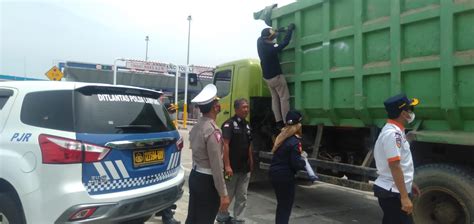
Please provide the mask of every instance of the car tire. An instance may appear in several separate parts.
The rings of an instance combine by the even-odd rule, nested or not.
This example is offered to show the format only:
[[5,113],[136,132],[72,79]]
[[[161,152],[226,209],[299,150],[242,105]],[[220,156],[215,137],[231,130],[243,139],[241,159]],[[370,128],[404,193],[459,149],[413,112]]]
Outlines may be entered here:
[[24,217],[21,207],[17,200],[13,199],[8,193],[0,193],[0,221],[1,223],[14,224],[24,224],[26,223]]
[[417,184],[421,191],[421,195],[414,199],[414,212],[413,214],[415,223],[441,223],[445,224],[454,223],[458,223],[467,224],[474,223],[474,177],[471,169],[447,164],[430,164],[419,167],[416,170],[414,182]]

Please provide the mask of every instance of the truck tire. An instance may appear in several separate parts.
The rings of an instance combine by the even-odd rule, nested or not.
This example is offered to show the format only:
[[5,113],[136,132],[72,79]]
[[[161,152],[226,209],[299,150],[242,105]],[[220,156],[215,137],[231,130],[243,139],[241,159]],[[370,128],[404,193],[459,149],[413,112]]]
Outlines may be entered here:
[[470,169],[446,164],[430,164],[419,167],[416,170],[414,182],[417,184],[421,191],[421,195],[414,199],[414,210],[413,215],[415,223],[420,224],[428,223],[437,224],[469,224],[474,223],[474,178],[473,173]]
[[0,223],[5,224],[24,224],[26,223],[24,219],[23,213],[21,207],[18,202],[8,195],[8,192],[2,192],[4,193],[0,193]]

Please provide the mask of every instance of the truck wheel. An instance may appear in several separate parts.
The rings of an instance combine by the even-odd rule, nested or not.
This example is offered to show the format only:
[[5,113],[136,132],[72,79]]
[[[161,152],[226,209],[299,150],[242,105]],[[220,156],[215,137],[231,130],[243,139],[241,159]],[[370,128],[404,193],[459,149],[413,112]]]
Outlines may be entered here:
[[5,224],[23,224],[27,223],[25,222],[23,214],[21,208],[15,200],[10,197],[7,193],[0,193],[0,223]]
[[474,177],[472,172],[468,169],[446,164],[429,164],[417,168],[414,181],[421,190],[421,195],[414,200],[414,210],[413,214],[415,223],[452,224],[459,224],[457,223],[467,224],[474,223]]

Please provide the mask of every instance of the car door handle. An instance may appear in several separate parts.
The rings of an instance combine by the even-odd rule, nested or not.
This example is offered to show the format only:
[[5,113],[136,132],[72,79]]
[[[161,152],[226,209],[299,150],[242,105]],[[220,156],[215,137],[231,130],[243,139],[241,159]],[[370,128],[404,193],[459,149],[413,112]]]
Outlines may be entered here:
[[222,113],[226,115],[230,113],[228,111],[225,111]]

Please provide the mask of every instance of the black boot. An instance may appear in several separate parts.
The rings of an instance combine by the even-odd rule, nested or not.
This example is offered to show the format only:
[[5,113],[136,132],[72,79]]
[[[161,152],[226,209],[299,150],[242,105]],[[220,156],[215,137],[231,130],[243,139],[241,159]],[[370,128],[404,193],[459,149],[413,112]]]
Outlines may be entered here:
[[169,219],[163,219],[162,222],[163,220],[163,224],[181,224],[181,222],[173,218]]
[[176,205],[174,205],[164,210],[157,213],[156,212],[156,216],[161,216],[163,224],[180,224],[181,222],[174,219],[174,213],[173,209],[176,209]]

